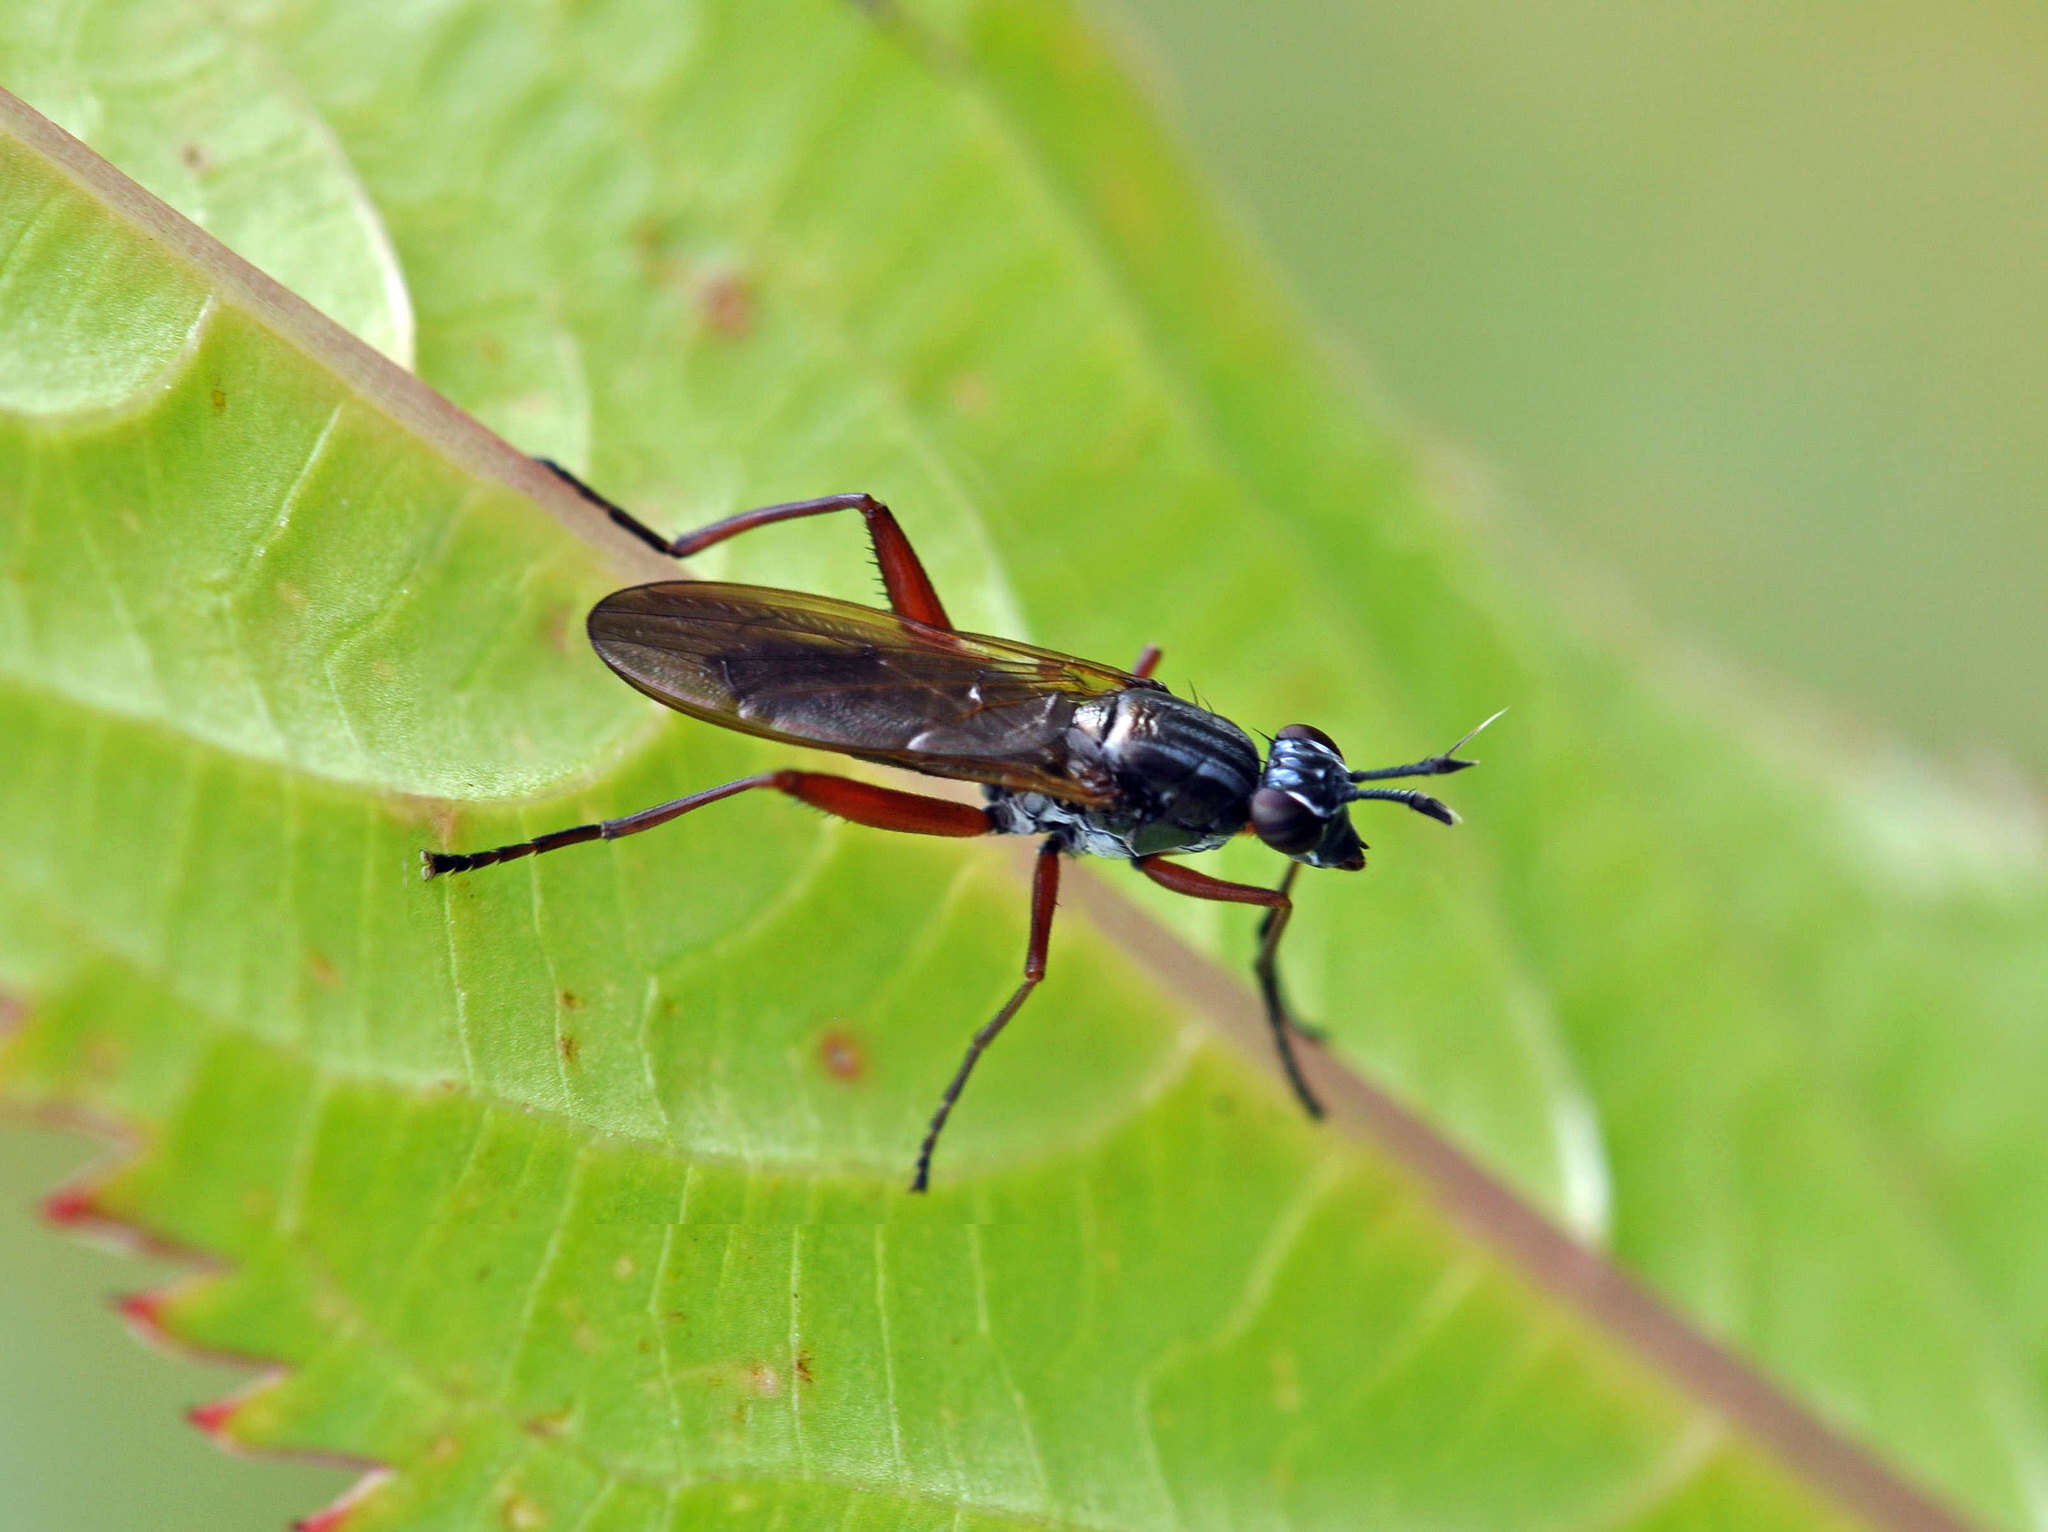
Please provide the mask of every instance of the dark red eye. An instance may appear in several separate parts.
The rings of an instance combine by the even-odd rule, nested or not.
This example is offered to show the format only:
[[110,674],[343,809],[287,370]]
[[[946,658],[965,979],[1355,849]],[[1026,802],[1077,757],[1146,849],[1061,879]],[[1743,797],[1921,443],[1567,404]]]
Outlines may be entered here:
[[1277,734],[1277,739],[1302,739],[1314,742],[1341,756],[1341,752],[1329,736],[1313,726],[1304,724],[1294,724],[1283,727]]
[[1323,821],[1298,799],[1284,791],[1269,787],[1259,789],[1251,796],[1250,809],[1253,828],[1263,842],[1275,850],[1291,855],[1307,852],[1320,842],[1324,829]]

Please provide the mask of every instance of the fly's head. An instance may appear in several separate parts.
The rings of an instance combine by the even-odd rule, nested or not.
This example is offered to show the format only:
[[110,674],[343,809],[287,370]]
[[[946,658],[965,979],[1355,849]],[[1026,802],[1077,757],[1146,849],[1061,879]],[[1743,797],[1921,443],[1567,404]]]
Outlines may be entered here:
[[1365,847],[1351,824],[1347,806],[1354,789],[1344,759],[1330,737],[1310,725],[1296,724],[1281,729],[1273,741],[1257,788],[1250,800],[1251,827],[1269,847],[1311,867],[1361,870],[1365,864]]
[[1250,808],[1251,827],[1268,846],[1310,867],[1361,870],[1366,848],[1349,821],[1348,804],[1363,799],[1391,799],[1444,824],[1456,823],[1456,815],[1438,799],[1418,791],[1357,785],[1389,778],[1448,774],[1476,764],[1454,756],[1471,734],[1440,755],[1410,765],[1352,772],[1330,737],[1310,725],[1297,724],[1282,728],[1274,739]]

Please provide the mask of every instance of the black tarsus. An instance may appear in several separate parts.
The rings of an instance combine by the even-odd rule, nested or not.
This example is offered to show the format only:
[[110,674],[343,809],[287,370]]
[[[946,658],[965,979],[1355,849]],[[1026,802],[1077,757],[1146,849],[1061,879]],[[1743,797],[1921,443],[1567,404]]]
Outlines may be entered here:
[[545,457],[536,457],[535,461],[548,470],[590,504],[606,512],[614,523],[665,556],[675,556],[674,541],[663,536],[639,520],[617,503],[596,490],[580,477],[556,461]]
[[1277,947],[1292,914],[1291,889],[1302,863],[1290,862],[1276,891],[1284,902],[1269,906],[1258,928],[1259,949],[1254,968],[1284,1073],[1307,1114],[1320,1120],[1325,1110],[1307,1082],[1293,1049],[1292,1036],[1297,1033],[1311,1041],[1320,1041],[1321,1031],[1297,1023],[1284,999],[1277,968]]
[[549,832],[533,839],[471,853],[421,852],[423,878],[464,871],[595,840],[612,840],[656,827],[694,809],[753,788],[776,786],[779,773],[768,772],[730,782],[617,818]]

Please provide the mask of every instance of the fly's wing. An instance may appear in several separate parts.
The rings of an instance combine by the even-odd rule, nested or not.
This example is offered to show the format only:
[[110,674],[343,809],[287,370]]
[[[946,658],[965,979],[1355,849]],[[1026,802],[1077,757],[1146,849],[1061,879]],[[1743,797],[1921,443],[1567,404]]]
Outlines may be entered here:
[[936,629],[896,615],[812,594],[713,582],[673,581],[630,588],[605,597],[589,614],[588,633],[600,657],[630,684],[663,704],[706,721],[774,740],[835,751],[937,775],[994,783],[1082,802],[1102,801],[1107,785],[1070,770],[1068,732],[1076,706],[1091,696],[1155,684],[1114,669],[1017,642]]

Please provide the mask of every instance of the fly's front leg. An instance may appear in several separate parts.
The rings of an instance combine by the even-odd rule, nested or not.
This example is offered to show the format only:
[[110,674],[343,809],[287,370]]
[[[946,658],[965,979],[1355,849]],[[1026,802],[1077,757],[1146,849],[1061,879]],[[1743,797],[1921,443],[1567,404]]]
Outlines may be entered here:
[[1326,1036],[1324,1029],[1301,1021],[1285,1000],[1277,969],[1277,950],[1280,938],[1291,916],[1291,890],[1302,864],[1290,861],[1276,892],[1287,902],[1270,907],[1258,926],[1259,951],[1254,966],[1270,1021],[1277,1016],[1278,1024],[1313,1042],[1322,1043]]
[[1255,966],[1268,1019],[1283,1069],[1302,1106],[1312,1117],[1321,1118],[1324,1110],[1303,1076],[1293,1046],[1292,1034],[1297,1030],[1311,1036],[1291,1020],[1282,999],[1275,962],[1278,944],[1292,914],[1290,889],[1299,864],[1292,864],[1277,890],[1220,880],[1156,855],[1136,859],[1133,865],[1158,885],[1186,896],[1206,900],[1264,905],[1268,912],[1260,927],[1261,948]]
[[559,464],[544,458],[536,460],[624,529],[661,553],[683,559],[751,529],[777,522],[844,510],[859,510],[863,516],[892,610],[898,615],[937,629],[952,631],[952,625],[927,574],[892,513],[884,504],[865,492],[844,493],[742,511],[671,540],[665,538]]

